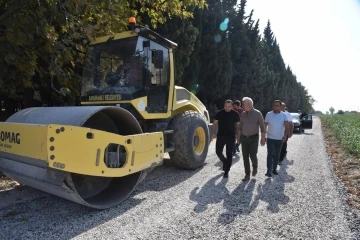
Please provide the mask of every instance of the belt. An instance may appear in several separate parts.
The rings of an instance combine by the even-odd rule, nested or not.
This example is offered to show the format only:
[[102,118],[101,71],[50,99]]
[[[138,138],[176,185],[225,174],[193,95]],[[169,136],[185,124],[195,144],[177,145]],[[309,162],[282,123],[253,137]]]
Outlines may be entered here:
[[256,134],[247,136],[243,134],[240,134],[243,136],[247,138],[249,138],[259,136],[259,133]]

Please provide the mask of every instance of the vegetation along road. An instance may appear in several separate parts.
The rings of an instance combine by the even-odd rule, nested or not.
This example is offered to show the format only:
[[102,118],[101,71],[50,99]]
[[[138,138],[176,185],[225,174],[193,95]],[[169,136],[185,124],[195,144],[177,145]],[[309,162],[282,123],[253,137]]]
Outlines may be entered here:
[[102,238],[111,239],[359,239],[355,222],[354,211],[345,203],[345,192],[341,183],[337,181],[326,153],[319,119],[314,116],[314,127],[303,134],[295,134],[289,142],[287,160],[280,166],[279,175],[269,179],[264,176],[266,168],[266,147],[259,147],[259,172],[257,177],[246,183],[240,181],[244,175],[242,159],[236,158],[228,179],[223,179],[220,165],[214,151],[214,143],[211,144],[209,156],[204,167],[195,171],[183,171],[166,164],[152,171],[127,201],[120,206],[104,211],[91,210],[81,205],[25,187],[0,192],[0,199],[5,200],[0,203],[0,239],[98,239]]

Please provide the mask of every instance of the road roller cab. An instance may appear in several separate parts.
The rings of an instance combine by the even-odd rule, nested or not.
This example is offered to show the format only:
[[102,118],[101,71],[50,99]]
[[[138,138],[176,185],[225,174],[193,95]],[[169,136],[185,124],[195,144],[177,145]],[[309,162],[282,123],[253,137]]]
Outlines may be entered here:
[[[200,113],[204,116],[207,123],[210,121],[208,112],[203,104],[198,100],[194,94],[185,89],[174,84],[174,54],[177,44],[142,26],[133,26],[132,30],[125,32],[97,38],[91,43],[88,49],[84,66],[82,84],[81,101],[82,105],[116,105],[126,109],[136,116],[140,121],[154,119],[168,119],[186,110],[192,110]],[[142,127],[147,129],[147,126],[141,122]]]
[[190,92],[184,88],[174,85],[174,59],[173,52],[177,45],[145,27],[136,26],[132,17],[129,31],[95,39],[89,46],[84,65],[81,98],[82,107],[58,107],[28,108],[17,112],[0,125],[0,171],[18,182],[93,208],[104,209],[117,205],[128,197],[149,170],[162,163],[165,153],[169,153],[171,162],[177,167],[187,169],[195,169],[202,166],[206,158],[209,144],[209,115],[204,105]]

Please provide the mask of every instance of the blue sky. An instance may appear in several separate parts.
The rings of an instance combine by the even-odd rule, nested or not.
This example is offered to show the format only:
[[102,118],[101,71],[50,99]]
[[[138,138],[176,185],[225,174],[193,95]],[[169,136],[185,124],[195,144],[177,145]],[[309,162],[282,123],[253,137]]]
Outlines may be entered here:
[[262,32],[269,18],[273,31],[279,44],[282,55],[286,64],[289,64],[297,78],[317,101],[314,105],[314,109],[326,112],[332,105],[336,110],[360,110],[360,31],[360,0],[260,0],[248,0],[246,9],[247,15],[254,8],[254,18],[259,20]]

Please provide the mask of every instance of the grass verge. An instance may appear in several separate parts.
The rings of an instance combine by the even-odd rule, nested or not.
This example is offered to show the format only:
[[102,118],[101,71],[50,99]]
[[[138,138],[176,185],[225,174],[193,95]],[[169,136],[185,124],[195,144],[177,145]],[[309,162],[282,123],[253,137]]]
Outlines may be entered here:
[[335,136],[340,142],[343,148],[351,154],[360,159],[360,115],[355,114],[353,115],[327,115],[321,116],[321,119],[326,126],[333,132]]
[[331,116],[322,116],[320,117],[322,124],[322,129],[328,154],[333,163],[334,169],[337,175],[343,182],[348,194],[348,203],[360,210],[360,144],[359,146],[360,138],[360,115],[333,115]]

